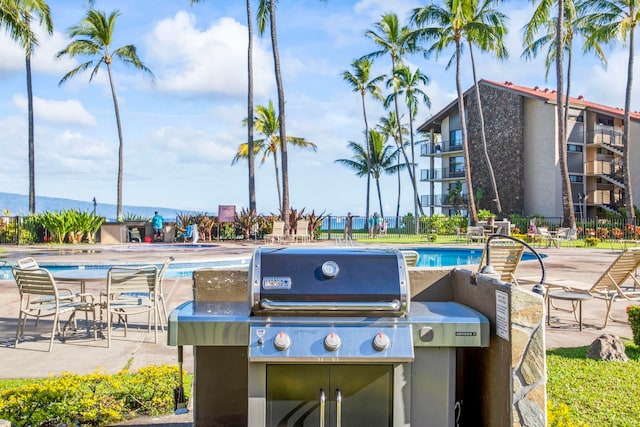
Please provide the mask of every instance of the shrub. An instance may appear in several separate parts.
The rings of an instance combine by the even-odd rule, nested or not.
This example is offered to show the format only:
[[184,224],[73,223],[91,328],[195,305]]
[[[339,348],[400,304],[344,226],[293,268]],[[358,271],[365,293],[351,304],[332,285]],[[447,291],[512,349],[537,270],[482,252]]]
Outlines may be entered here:
[[171,412],[173,408],[173,389],[176,385],[179,372],[177,366],[162,365],[145,367],[134,373],[123,371],[115,375],[109,375],[99,372],[87,375],[66,373],[59,377],[51,377],[39,382],[30,382],[17,387],[0,391],[0,418],[10,421],[12,425],[28,425],[32,426],[65,425],[99,426],[108,425],[130,418],[138,414],[155,415]]
[[599,244],[601,240],[596,237],[587,237],[584,241],[585,246],[598,246],[598,242]]
[[636,345],[640,346],[640,306],[628,306],[626,310],[633,335],[633,340]]

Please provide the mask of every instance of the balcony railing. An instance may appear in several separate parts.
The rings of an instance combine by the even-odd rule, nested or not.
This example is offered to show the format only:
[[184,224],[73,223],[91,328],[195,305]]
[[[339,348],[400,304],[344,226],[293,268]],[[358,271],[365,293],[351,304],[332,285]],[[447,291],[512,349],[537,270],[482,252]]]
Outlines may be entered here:
[[595,130],[587,132],[587,144],[601,144],[610,146],[618,150],[623,150],[623,144],[622,139],[623,133],[621,131],[609,126],[600,126]]
[[442,141],[442,142],[422,144],[421,149],[421,156],[439,155],[444,153],[459,152],[463,150],[462,141]]
[[463,168],[449,169],[451,168],[437,168],[435,169],[425,169],[421,170],[421,175],[420,180],[423,181],[441,180],[461,178],[465,178],[465,169]]

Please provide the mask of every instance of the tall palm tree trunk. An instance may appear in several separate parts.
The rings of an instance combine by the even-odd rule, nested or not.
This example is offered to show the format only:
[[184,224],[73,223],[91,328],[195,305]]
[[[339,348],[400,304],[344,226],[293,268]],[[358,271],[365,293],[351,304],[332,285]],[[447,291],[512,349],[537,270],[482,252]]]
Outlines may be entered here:
[[560,164],[563,213],[563,225],[567,227],[575,227],[575,217],[572,198],[570,180],[568,172],[566,153],[567,141],[566,134],[564,104],[563,105],[564,81],[563,63],[564,61],[564,0],[558,0],[558,14],[556,34],[556,80],[557,84],[556,97],[557,113],[556,117],[557,125],[558,151],[558,159]]
[[633,79],[634,57],[634,47],[635,25],[629,29],[629,56],[627,76],[627,83],[625,95],[625,104],[624,123],[623,138],[624,160],[625,203],[627,212],[627,217],[628,223],[635,225],[635,209],[633,201],[633,197],[631,175],[631,164],[630,159],[631,149],[630,128],[631,96]]
[[34,125],[33,96],[31,64],[31,54],[27,53],[25,57],[28,106],[28,152],[29,174],[29,212],[34,215],[36,211],[35,188],[35,148]]
[[494,171],[488,151],[483,112],[480,94],[476,72],[475,62],[473,54],[472,44],[469,43],[470,58],[471,60],[477,104],[481,131],[481,137],[483,146],[483,150],[488,169],[495,198],[495,202],[498,216],[502,214],[502,209],[501,205]]
[[367,226],[366,221],[368,221],[370,208],[370,198],[371,176],[371,152],[369,138],[369,130],[367,117],[365,103],[365,96],[366,94],[363,90],[361,93],[363,114],[365,126],[365,140],[366,144],[367,164],[367,173],[366,196],[365,227]]
[[123,162],[124,158],[123,151],[123,136],[118,101],[113,81],[110,60],[107,60],[106,63],[113,100],[119,141],[118,160],[117,189],[117,220],[122,222],[123,212],[122,213],[123,206],[122,194],[123,184]]
[[[420,234],[420,218],[424,213],[417,189],[417,176],[416,172],[415,151],[413,124],[414,117],[413,116],[413,111],[411,107],[409,107],[409,122],[410,134],[411,154],[412,164],[411,164],[413,176],[413,185],[416,190],[415,195],[414,205],[415,223],[415,230],[416,234]],[[418,214],[419,210],[420,216]]]
[[288,175],[288,162],[287,145],[285,121],[285,98],[280,65],[278,45],[277,40],[276,19],[275,0],[269,0],[270,16],[270,26],[275,75],[278,95],[279,123],[281,148],[282,186],[282,196],[281,209],[282,219],[285,224],[285,234],[289,229],[289,198]]
[[278,200],[279,206],[282,206],[282,195],[280,179],[280,173],[278,165],[277,151],[273,153],[274,161],[275,173],[276,179],[276,183],[278,196]]
[[247,16],[248,38],[247,65],[248,63],[248,77],[247,120],[248,134],[247,138],[248,156],[248,171],[249,203],[249,209],[254,215],[257,211],[256,203],[255,180],[255,160],[254,149],[253,98],[253,66],[252,61],[253,39],[252,13],[251,8],[251,0],[246,0]]
[[465,166],[465,178],[467,186],[467,205],[469,221],[471,225],[475,225],[477,222],[477,215],[473,190],[470,159],[467,132],[467,128],[465,114],[464,97],[461,83],[460,72],[461,44],[459,38],[456,41],[456,85],[458,97],[459,110],[464,158]]
[[[378,196],[380,211],[380,215],[383,219],[384,218],[383,207],[381,196],[381,190],[380,185],[379,178],[376,178],[376,184]],[[377,224],[374,224],[374,228],[376,225]]]
[[398,155],[397,160],[398,169],[396,173],[397,179],[397,188],[398,186],[397,193],[398,191],[397,199],[396,214],[396,218],[398,218],[400,214],[401,194],[401,187],[400,170],[400,166],[399,168],[400,162],[400,158]]

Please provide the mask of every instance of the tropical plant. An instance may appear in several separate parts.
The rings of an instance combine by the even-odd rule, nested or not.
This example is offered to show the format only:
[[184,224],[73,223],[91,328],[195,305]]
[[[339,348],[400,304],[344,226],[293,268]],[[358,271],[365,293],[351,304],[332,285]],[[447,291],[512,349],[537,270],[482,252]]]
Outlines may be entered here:
[[593,49],[601,43],[613,44],[616,40],[628,45],[627,70],[623,127],[624,170],[625,202],[628,223],[635,223],[636,216],[634,207],[631,174],[631,155],[632,149],[630,136],[631,122],[631,104],[635,50],[635,31],[640,19],[640,2],[636,0],[593,0],[587,4],[593,12],[586,18],[589,23],[591,31],[585,43],[587,49]]
[[350,159],[338,159],[334,161],[356,172],[356,176],[363,176],[367,175],[367,169],[370,169],[371,176],[375,179],[381,215],[384,216],[383,211],[380,184],[379,179],[383,173],[390,174],[395,173],[400,168],[406,167],[405,163],[395,164],[399,152],[391,146],[387,144],[387,137],[383,134],[373,129],[369,131],[369,148],[370,158],[367,157],[367,150],[359,144],[352,141],[348,142],[347,147],[353,152],[354,156]]
[[[370,157],[369,146],[366,142],[369,139],[368,134],[369,129],[366,111],[366,106],[365,99],[367,94],[372,95],[375,99],[382,100],[383,98],[378,84],[384,79],[384,74],[371,78],[371,71],[372,61],[368,58],[358,58],[351,63],[353,72],[345,71],[342,74],[343,80],[349,84],[354,92],[359,92],[362,99],[362,108],[365,127],[365,142],[367,148],[367,159]],[[367,166],[366,210],[365,215],[367,219],[369,217],[370,199],[370,179],[371,177],[369,172],[370,166]]]
[[467,205],[470,223],[475,224],[477,220],[472,181],[472,171],[470,165],[470,160],[464,97],[461,80],[461,67],[462,43],[466,33],[474,31],[476,23],[473,21],[475,0],[445,0],[443,6],[432,4],[419,8],[414,9],[411,16],[411,22],[416,28],[411,37],[416,43],[423,42],[429,42],[433,43],[426,49],[426,54],[435,53],[436,57],[443,51],[453,45],[454,53],[447,65],[447,69],[451,66],[454,60],[456,65],[456,86],[458,97],[458,105],[462,138],[463,152],[466,171],[465,175],[467,187]]
[[287,146],[288,140],[286,135],[285,118],[285,98],[281,70],[277,36],[276,21],[276,10],[275,6],[276,0],[259,0],[258,13],[257,17],[259,34],[262,36],[266,28],[266,22],[269,21],[275,75],[278,98],[279,136],[281,142],[282,186],[283,195],[280,205],[282,215],[282,219],[285,223],[285,233],[288,229],[287,219],[289,215],[289,205],[288,166],[288,151]]
[[[377,46],[378,50],[368,54],[364,57],[373,58],[389,55],[391,59],[392,70],[393,72],[402,64],[404,55],[417,50],[416,44],[412,43],[410,29],[406,26],[400,26],[398,16],[393,13],[387,13],[382,16],[380,21],[374,25],[377,31],[369,30],[365,32],[365,36],[371,39]],[[412,168],[407,166],[413,163],[410,162],[403,143],[401,143],[400,147],[413,188],[413,195],[414,211],[417,217],[417,212],[421,207],[417,187],[417,183]],[[394,85],[394,102],[396,117],[400,119],[399,107],[397,93],[397,86]],[[402,131],[400,128],[400,122],[398,121],[398,136],[402,141]]]
[[114,31],[117,18],[121,13],[116,10],[108,16],[101,12],[90,8],[80,24],[69,28],[68,33],[69,37],[73,39],[68,46],[56,54],[57,59],[64,56],[72,58],[78,57],[85,57],[89,59],[70,71],[59,81],[60,86],[71,78],[93,66],[89,79],[91,82],[103,63],[106,67],[114,106],[119,142],[117,190],[117,220],[122,220],[122,191],[123,179],[124,145],[118,102],[112,72],[112,65],[114,58],[122,62],[146,73],[153,79],[153,73],[142,62],[138,56],[135,45],[126,45],[112,50],[111,44],[114,38]]
[[[279,205],[281,207],[282,197],[280,183],[281,174],[278,165],[278,154],[281,150],[283,146],[278,135],[279,119],[275,111],[272,101],[270,100],[267,106],[256,105],[256,115],[254,119],[254,126],[258,132],[264,135],[264,139],[254,140],[254,154],[262,154],[261,165],[265,162],[269,156],[273,156]],[[288,141],[294,146],[311,149],[315,152],[318,149],[315,143],[308,141],[301,137],[297,137],[289,136]],[[237,152],[232,160],[232,164],[237,163],[240,159],[244,159],[248,158],[248,143],[240,144]]]
[[[405,103],[409,113],[409,129],[411,156],[411,168],[414,181],[417,180],[416,170],[415,149],[413,125],[414,119],[417,114],[419,105],[423,103],[429,107],[431,106],[431,102],[427,94],[422,90],[420,86],[426,86],[429,82],[429,78],[417,68],[413,73],[408,66],[403,64],[396,67],[391,78],[387,82],[387,87],[393,87],[393,91],[385,100],[385,106],[387,107],[401,95],[404,95]],[[414,213],[417,217],[419,209],[421,215],[425,215],[418,196],[414,202]],[[416,226],[416,233],[419,233],[419,226]],[[417,181],[413,186],[417,189]]]
[[462,182],[457,180],[452,187],[450,187],[446,197],[447,203],[453,206],[454,209],[459,216],[461,208],[466,201],[463,194],[463,186]]
[[309,222],[309,234],[311,240],[318,239],[320,234],[322,224],[324,219],[329,215],[324,213],[326,212],[324,210],[321,214],[316,214],[314,209],[312,212],[306,216],[306,217]]
[[29,179],[29,212],[33,214],[36,212],[35,200],[35,148],[34,125],[33,94],[31,66],[31,55],[39,43],[37,36],[32,29],[31,21],[35,15],[38,19],[40,26],[43,26],[49,35],[53,35],[53,24],[49,7],[44,0],[20,0],[4,1],[0,2],[0,27],[6,28],[11,38],[19,43],[25,52],[25,57],[27,92],[28,128],[28,157]]
[[489,155],[486,135],[484,117],[473,52],[474,45],[479,47],[481,51],[493,53],[497,59],[502,60],[508,58],[508,53],[504,43],[504,38],[507,32],[505,24],[507,17],[497,10],[490,8],[497,0],[485,0],[478,9],[479,3],[475,3],[476,10],[471,20],[474,24],[471,30],[465,32],[465,37],[469,46],[469,50],[472,67],[472,71],[481,132],[481,137],[484,155],[491,183],[495,198],[494,199],[498,213],[502,212],[498,188],[491,160]]
[[243,235],[246,240],[250,239],[252,231],[253,231],[256,225],[258,225],[258,217],[254,211],[250,209],[241,208],[240,213],[236,213],[236,221],[239,225],[242,230]]

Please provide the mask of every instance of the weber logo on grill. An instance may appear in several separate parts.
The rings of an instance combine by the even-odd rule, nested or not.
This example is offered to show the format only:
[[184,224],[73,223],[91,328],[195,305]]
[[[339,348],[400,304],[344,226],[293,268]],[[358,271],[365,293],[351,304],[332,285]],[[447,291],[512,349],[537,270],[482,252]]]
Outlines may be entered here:
[[455,334],[457,336],[476,336],[476,332],[470,331],[456,331]]
[[287,289],[285,290],[291,289],[291,282],[292,282],[290,277],[263,277],[262,288],[266,290],[279,289]]

